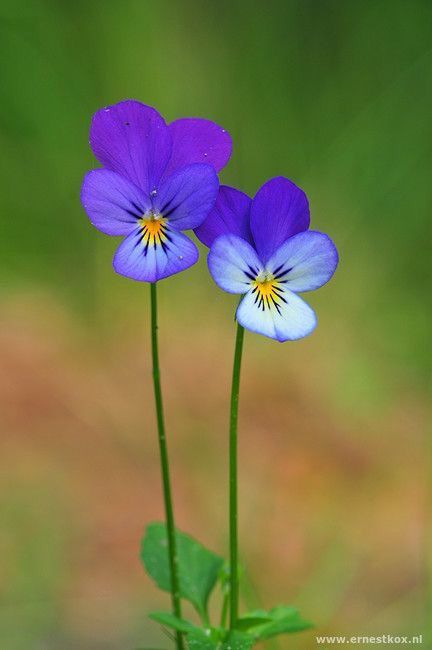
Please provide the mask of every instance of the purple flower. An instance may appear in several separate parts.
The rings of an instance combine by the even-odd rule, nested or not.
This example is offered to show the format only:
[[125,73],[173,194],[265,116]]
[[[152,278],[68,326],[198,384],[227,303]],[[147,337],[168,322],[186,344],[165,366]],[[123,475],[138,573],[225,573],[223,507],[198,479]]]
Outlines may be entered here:
[[153,282],[179,272],[193,265],[198,260],[198,251],[194,243],[180,231],[195,229],[201,224],[213,206],[217,195],[219,185],[216,173],[227,163],[231,153],[231,139],[225,131],[211,121],[192,118],[179,119],[168,125],[155,109],[131,99],[97,111],[93,116],[90,129],[90,145],[95,156],[104,167],[89,172],[85,175],[81,191],[81,202],[92,224],[105,234],[125,237],[114,255],[113,266],[117,273],[139,281]]
[[211,275],[218,286],[229,293],[245,294],[236,311],[237,322],[247,329],[279,341],[294,340],[307,336],[316,327],[316,317],[314,312],[296,293],[317,289],[326,283],[334,273],[338,262],[337,250],[329,237],[322,233],[308,230],[310,219],[308,201],[303,191],[286,178],[278,177],[270,180],[259,189],[253,200],[241,192],[229,187],[221,186],[215,205],[205,221],[195,231],[199,239],[210,248],[208,264]]

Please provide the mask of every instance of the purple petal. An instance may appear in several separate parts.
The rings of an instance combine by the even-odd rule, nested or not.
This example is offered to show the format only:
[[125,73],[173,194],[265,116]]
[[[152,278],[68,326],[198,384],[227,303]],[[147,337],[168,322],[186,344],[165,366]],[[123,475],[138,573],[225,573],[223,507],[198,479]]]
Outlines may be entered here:
[[205,164],[192,164],[177,171],[165,181],[153,198],[153,209],[163,215],[175,230],[186,230],[195,228],[201,224],[213,207],[218,191],[219,183],[217,175],[212,166]]
[[281,177],[276,177],[268,181],[259,189],[252,202],[250,224],[257,251],[262,261],[266,262],[281,245],[289,238],[298,233],[308,229],[310,220],[308,201],[304,192],[288,179]]
[[89,171],[84,177],[81,192],[81,202],[92,224],[99,230],[108,235],[127,235],[137,226],[137,221],[151,206],[149,198],[135,185],[123,177],[111,171],[103,169]]
[[211,164],[217,172],[224,167],[230,158],[232,146],[231,139],[228,133],[214,122],[205,119],[195,118],[182,118],[169,124],[169,128],[172,138],[172,156],[164,176],[169,175],[181,167],[197,162]]
[[231,187],[225,186],[220,186],[219,192],[214,207],[205,220],[195,231],[199,240],[207,246],[210,247],[215,239],[221,235],[226,234],[234,234],[244,239],[250,243],[253,244],[249,222],[249,215],[251,203],[251,199],[244,193]]
[[308,291],[316,289],[322,286],[331,278],[335,271],[338,263],[338,254],[335,246],[331,239],[325,234],[313,231],[306,231],[298,234],[286,241],[276,252],[267,263],[266,267],[284,286],[293,291]]
[[251,283],[263,269],[254,249],[248,242],[235,235],[222,235],[214,241],[208,256],[208,265],[210,273],[214,281],[220,288],[229,293],[245,293],[249,290]]
[[183,234],[167,229],[163,244],[153,242],[149,245],[145,242],[141,228],[136,228],[119,246],[113,258],[113,266],[115,271],[121,275],[139,281],[154,282],[182,271],[195,264],[198,259],[198,251],[194,243]]
[[285,288],[277,297],[274,302],[257,301],[257,294],[250,290],[241,301],[237,309],[236,318],[240,325],[251,331],[282,342],[289,340],[296,340],[304,337],[311,333],[316,325],[316,317],[314,312],[301,298]]
[[163,119],[155,109],[134,100],[127,100],[97,111],[93,116],[90,129],[90,144],[94,154],[103,166],[129,179],[143,190],[148,193],[156,186],[165,170],[171,154],[172,142],[169,130]]

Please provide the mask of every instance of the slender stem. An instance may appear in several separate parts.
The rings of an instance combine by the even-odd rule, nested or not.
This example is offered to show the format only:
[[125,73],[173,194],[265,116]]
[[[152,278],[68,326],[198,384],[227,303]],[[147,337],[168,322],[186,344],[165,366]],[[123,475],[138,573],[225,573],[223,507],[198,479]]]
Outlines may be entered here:
[[220,622],[220,626],[221,628],[225,628],[229,602],[229,594],[228,592],[223,595],[221,614]]
[[[178,561],[176,548],[175,529],[170,482],[169,466],[167,444],[166,440],[160,377],[157,330],[157,290],[156,283],[151,283],[150,287],[151,303],[151,339],[154,393],[157,422],[163,492],[168,543],[168,549],[171,583],[172,610],[175,616],[181,617],[181,606],[179,590],[178,567]],[[182,633],[176,632],[176,650],[184,650]]]
[[229,446],[229,519],[230,541],[230,630],[236,627],[238,615],[238,596],[239,592],[238,581],[238,512],[237,503],[238,499],[237,492],[237,430],[240,374],[243,344],[244,334],[244,328],[238,324],[237,329],[234,357],[232,380],[230,411]]

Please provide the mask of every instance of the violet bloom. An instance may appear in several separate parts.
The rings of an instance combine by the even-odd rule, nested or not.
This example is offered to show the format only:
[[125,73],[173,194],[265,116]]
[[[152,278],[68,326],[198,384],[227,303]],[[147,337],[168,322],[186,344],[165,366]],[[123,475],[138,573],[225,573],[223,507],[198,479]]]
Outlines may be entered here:
[[219,185],[216,173],[227,163],[231,153],[231,139],[225,131],[211,121],[192,118],[179,119],[168,125],[155,109],[133,100],[127,100],[98,111],[93,116],[90,129],[90,145],[95,156],[104,167],[85,174],[81,192],[81,202],[92,224],[106,235],[125,236],[114,256],[113,267],[117,273],[139,281],[154,282],[188,268],[198,260],[198,251],[194,243],[180,231],[195,229],[201,224],[213,206],[217,195]]
[[338,256],[335,246],[328,236],[320,232],[308,231],[310,219],[308,201],[303,191],[286,178],[278,177],[268,181],[259,189],[253,200],[238,190],[221,186],[215,206],[201,226],[195,230],[198,238],[210,248],[208,259],[209,270],[216,284],[227,293],[245,294],[237,309],[236,316],[238,323],[248,330],[280,341],[295,340],[308,335],[316,327],[316,317],[314,312],[296,293],[318,289],[332,277],[338,262]]

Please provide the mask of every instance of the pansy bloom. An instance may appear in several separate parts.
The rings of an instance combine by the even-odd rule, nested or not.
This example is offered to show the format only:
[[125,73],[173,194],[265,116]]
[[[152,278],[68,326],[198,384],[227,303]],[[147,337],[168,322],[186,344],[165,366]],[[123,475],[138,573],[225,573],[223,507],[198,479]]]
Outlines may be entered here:
[[197,228],[205,219],[215,202],[219,186],[217,173],[227,162],[231,153],[231,139],[225,131],[214,123],[205,119],[185,118],[167,124],[155,109],[131,99],[97,111],[93,116],[90,129],[90,145],[95,156],[103,167],[89,172],[85,175],[81,191],[81,202],[92,224],[106,235],[125,236],[114,256],[113,265],[116,272],[135,280],[153,282],[179,272],[193,265],[198,260],[198,251],[195,245],[182,231]]
[[225,186],[221,186],[214,208],[200,227],[195,231],[199,239],[210,248],[208,259],[209,270],[216,284],[226,292],[244,295],[237,309],[236,316],[238,323],[249,330],[280,341],[295,340],[308,335],[316,326],[315,312],[296,293],[318,289],[329,280],[335,271],[338,261],[337,249],[329,237],[322,233],[308,230],[310,221],[308,200],[304,192],[288,179],[278,176],[266,182],[258,191],[253,200],[238,190]]

